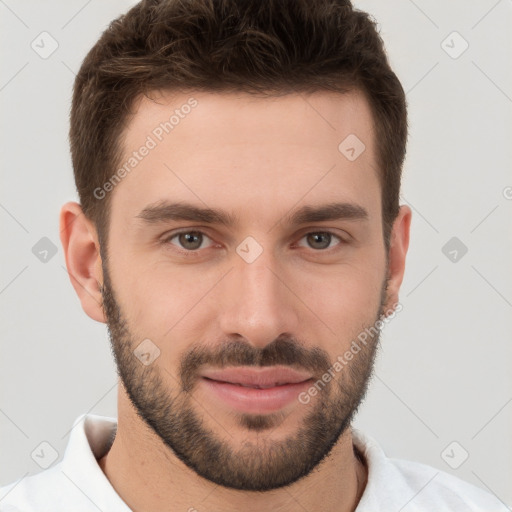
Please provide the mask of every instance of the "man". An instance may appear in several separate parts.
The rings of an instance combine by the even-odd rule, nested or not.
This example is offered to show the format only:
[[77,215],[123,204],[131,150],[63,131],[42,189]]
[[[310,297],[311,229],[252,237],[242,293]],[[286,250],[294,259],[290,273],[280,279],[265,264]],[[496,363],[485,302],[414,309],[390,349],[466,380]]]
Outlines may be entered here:
[[404,91],[388,64],[381,41],[369,17],[341,1],[144,0],[112,24],[88,54],[76,79],[71,114],[70,142],[80,203],[69,202],[62,207],[60,221],[67,268],[84,310],[94,320],[107,323],[120,379],[117,420],[84,414],[75,423],[63,461],[48,470],[2,489],[1,510],[42,511],[296,511],[505,511],[498,499],[460,480],[422,464],[388,459],[374,440],[351,428],[352,419],[365,395],[379,341],[379,329],[397,310],[408,245],[411,210],[397,203],[408,128]]

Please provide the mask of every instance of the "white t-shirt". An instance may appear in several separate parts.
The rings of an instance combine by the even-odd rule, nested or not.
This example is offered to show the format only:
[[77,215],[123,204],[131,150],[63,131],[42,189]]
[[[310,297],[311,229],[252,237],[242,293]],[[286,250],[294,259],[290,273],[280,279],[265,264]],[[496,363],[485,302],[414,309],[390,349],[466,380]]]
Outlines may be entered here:
[[[116,492],[96,461],[109,451],[117,419],[88,414],[84,414],[75,421],[63,458],[59,463],[35,475],[27,476],[0,489],[0,512],[124,512],[131,510]],[[368,481],[356,512],[476,512],[509,512],[508,508],[496,497],[451,475],[424,464],[388,458],[375,440],[354,428],[353,442],[365,456],[368,469]]]

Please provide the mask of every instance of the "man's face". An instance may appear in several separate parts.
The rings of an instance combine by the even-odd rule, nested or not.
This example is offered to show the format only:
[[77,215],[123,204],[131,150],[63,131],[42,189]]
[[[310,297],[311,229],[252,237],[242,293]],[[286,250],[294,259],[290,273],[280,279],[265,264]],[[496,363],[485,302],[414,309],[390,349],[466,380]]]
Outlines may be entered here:
[[[122,383],[138,414],[173,452],[199,475],[223,486],[246,490],[268,490],[290,484],[315,469],[345,431],[364,394],[371,373],[378,339],[374,337],[338,372],[331,369],[362,331],[372,326],[388,306],[386,290],[387,265],[382,231],[381,198],[370,108],[361,93],[320,93],[261,99],[246,95],[204,93],[164,95],[140,101],[124,135],[125,163],[138,150],[137,162],[112,192],[108,261],[103,260],[103,302]],[[218,372],[243,367],[258,371],[274,367],[280,377],[266,390],[226,383]],[[226,218],[176,218],[176,209],[154,210],[165,202],[221,211]],[[336,203],[342,205],[334,216],[316,216],[311,212]],[[314,393],[307,391],[330,370],[334,376]],[[179,114],[168,134],[162,126],[178,108]],[[182,108],[192,98],[198,102],[191,108]],[[283,372],[287,369],[297,370],[294,378]],[[306,206],[301,219],[293,216]]]

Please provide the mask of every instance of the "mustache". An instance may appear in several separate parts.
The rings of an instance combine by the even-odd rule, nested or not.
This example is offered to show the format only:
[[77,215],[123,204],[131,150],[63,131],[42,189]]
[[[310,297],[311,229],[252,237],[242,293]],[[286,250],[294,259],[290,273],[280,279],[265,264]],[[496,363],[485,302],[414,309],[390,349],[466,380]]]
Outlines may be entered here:
[[205,365],[222,368],[230,366],[246,366],[263,367],[281,365],[289,366],[301,370],[306,370],[315,375],[320,375],[326,372],[330,365],[329,354],[324,350],[317,347],[307,349],[297,341],[291,338],[282,336],[274,340],[262,348],[257,348],[247,342],[230,340],[214,348],[206,346],[195,346],[183,356],[180,366],[179,373],[184,391],[191,391],[198,378],[200,368]]

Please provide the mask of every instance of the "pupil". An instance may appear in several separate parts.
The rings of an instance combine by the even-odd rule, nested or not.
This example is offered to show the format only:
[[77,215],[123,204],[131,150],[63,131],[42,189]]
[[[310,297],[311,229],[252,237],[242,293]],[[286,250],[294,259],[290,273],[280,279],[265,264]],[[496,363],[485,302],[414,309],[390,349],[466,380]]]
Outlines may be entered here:
[[[187,248],[192,249],[196,249],[200,247],[201,243],[199,233],[195,234],[193,232],[189,233],[181,234],[181,238],[180,243]],[[194,241],[195,238],[195,243]]]
[[[327,233],[316,233],[312,235],[310,235],[310,241],[312,241],[312,245],[317,247],[315,248],[326,248],[329,246],[330,240],[330,235]],[[322,243],[322,238],[324,239],[324,243]]]

